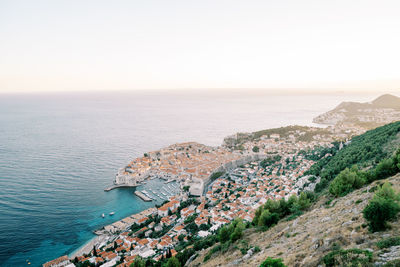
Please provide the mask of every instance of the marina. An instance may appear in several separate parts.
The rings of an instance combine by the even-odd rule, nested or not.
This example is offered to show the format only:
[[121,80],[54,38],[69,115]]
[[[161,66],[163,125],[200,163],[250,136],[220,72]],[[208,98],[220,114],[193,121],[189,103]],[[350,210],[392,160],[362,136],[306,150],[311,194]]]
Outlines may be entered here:
[[149,202],[153,200],[141,192],[139,191],[135,191],[134,194],[139,197],[144,201]]

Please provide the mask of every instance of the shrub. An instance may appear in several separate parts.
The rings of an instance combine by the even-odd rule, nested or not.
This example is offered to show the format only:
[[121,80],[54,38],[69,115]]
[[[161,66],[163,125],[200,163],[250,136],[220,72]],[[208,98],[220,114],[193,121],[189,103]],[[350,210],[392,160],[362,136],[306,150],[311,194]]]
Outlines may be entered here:
[[145,267],[145,261],[140,257],[136,257],[134,261],[130,266],[131,267]]
[[168,261],[166,267],[181,267],[181,265],[178,259],[174,257],[170,257]]
[[396,267],[400,266],[400,259],[395,259],[397,260],[390,261],[384,264],[383,267]]
[[383,159],[376,167],[373,177],[374,180],[381,179],[391,176],[395,175],[398,171],[398,168],[395,163],[394,158],[390,158],[386,159]]
[[261,226],[271,227],[272,225],[276,224],[279,220],[279,215],[276,213],[271,213],[268,209],[263,211],[258,221],[258,225]]
[[362,187],[366,182],[366,175],[365,173],[358,170],[354,165],[351,169],[347,168],[341,172],[339,174],[331,183],[329,187],[329,192],[335,196],[337,197],[346,195],[347,194],[351,192],[355,189],[358,189]]
[[302,214],[302,211],[310,207],[311,203],[315,201],[316,197],[313,193],[309,192],[301,192],[299,199],[296,195],[292,195],[287,201],[285,199],[275,200],[269,200],[262,206],[257,209],[252,224],[258,226],[267,228],[275,224],[282,218],[289,215],[288,219],[294,218]]
[[222,243],[223,243],[227,242],[230,238],[230,230],[228,226],[225,226],[220,229],[218,237],[219,237],[219,241]]
[[245,226],[243,222],[242,221],[238,221],[236,224],[234,220],[233,224],[234,226],[234,230],[230,237],[230,240],[233,242],[240,239],[241,238],[243,234],[243,230],[245,229]]
[[203,260],[205,262],[209,260],[214,253],[219,252],[222,248],[223,247],[219,244],[217,245],[210,250],[206,255]]
[[265,261],[261,263],[260,267],[286,267],[286,265],[284,265],[283,260],[280,258],[275,259],[270,257],[268,257]]
[[371,265],[372,259],[372,254],[370,251],[357,249],[352,249],[344,250],[340,249],[331,252],[324,256],[322,260],[324,264],[328,267],[339,266],[367,266]]
[[397,237],[390,237],[382,240],[378,242],[377,241],[377,245],[380,249],[387,248],[392,246],[396,246],[400,245],[400,236],[395,236]]
[[397,214],[400,210],[400,207],[397,201],[399,197],[392,188],[389,183],[385,183],[382,187],[379,188],[372,199],[363,211],[364,218],[368,221],[369,228],[372,232],[385,230],[388,226],[387,222],[395,218]]
[[299,203],[300,210],[304,210],[308,209],[311,205],[311,201],[310,200],[311,196],[314,197],[313,195],[308,194],[304,192],[301,192],[300,196],[298,200],[298,205]]

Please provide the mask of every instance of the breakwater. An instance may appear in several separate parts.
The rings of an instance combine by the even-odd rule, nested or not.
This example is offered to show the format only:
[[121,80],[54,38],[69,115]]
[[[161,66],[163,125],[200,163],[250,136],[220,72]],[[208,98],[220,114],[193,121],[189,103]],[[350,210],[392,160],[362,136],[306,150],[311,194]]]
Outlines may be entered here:
[[134,194],[141,198],[143,201],[150,202],[152,201],[152,199],[148,197],[141,192],[139,191],[135,191]]

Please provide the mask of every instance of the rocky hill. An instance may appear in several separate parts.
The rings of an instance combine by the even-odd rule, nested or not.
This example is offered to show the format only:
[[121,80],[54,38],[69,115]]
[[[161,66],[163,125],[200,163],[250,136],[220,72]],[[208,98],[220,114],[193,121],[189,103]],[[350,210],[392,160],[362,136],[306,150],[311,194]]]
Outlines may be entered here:
[[389,94],[385,94],[377,98],[371,102],[364,103],[352,102],[343,102],[334,109],[318,116],[312,122],[323,124],[336,125],[342,123],[349,123],[368,128],[372,128],[386,124],[395,121],[400,120],[400,98]]
[[[189,266],[259,266],[267,257],[282,258],[286,266],[319,266],[324,255],[336,248],[349,249],[356,248],[371,251],[373,255],[373,261],[378,267],[380,263],[400,259],[400,246],[393,246],[389,248],[379,249],[376,243],[387,237],[400,236],[400,218],[391,223],[391,229],[383,232],[370,233],[366,226],[366,222],[363,216],[362,211],[373,196],[373,189],[386,181],[390,182],[395,190],[400,191],[400,174],[384,180],[380,180],[353,192],[342,198],[330,199],[326,196],[320,198],[309,211],[294,220],[288,221],[282,221],[265,232],[252,228],[245,230],[244,237],[236,246],[232,246],[227,252],[214,254],[208,261],[204,262],[204,257],[211,248],[201,251],[198,256]],[[249,249],[244,255],[239,248],[244,246],[251,247],[258,247],[260,251]]]

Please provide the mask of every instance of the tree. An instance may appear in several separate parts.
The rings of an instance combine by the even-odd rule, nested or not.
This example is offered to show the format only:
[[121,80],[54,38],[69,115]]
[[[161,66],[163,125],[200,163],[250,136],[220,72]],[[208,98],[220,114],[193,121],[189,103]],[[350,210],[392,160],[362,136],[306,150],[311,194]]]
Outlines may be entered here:
[[258,153],[259,151],[259,147],[258,146],[254,146],[252,149],[253,152]]
[[223,243],[227,242],[230,238],[230,228],[229,230],[228,226],[225,226],[221,228],[219,232],[219,240],[222,244]]
[[363,212],[364,218],[368,221],[369,227],[372,232],[381,231],[387,229],[388,225],[387,222],[395,218],[397,214],[400,210],[400,206],[398,202],[399,196],[396,194],[388,183],[385,183],[382,187],[378,189],[374,196],[367,206],[364,208]]
[[389,199],[395,201],[399,201],[400,199],[400,195],[396,193],[390,184],[391,183],[385,182],[377,191],[375,194],[379,197],[386,198],[384,199]]
[[311,204],[310,200],[305,192],[301,192],[300,196],[298,200],[298,204],[299,204],[301,210],[305,210],[309,208],[311,205]]
[[394,175],[398,172],[398,168],[396,162],[395,164],[396,156],[393,158],[383,159],[376,167],[373,179],[375,180],[379,179],[383,179],[390,176]]
[[137,257],[136,257],[134,261],[130,266],[131,267],[145,267],[145,261],[139,256]]
[[178,259],[174,257],[173,257],[169,258],[169,259],[166,266],[169,267],[181,267],[181,265]]
[[242,237],[243,233],[243,229],[241,228],[235,228],[234,232],[230,235],[230,238],[232,242],[236,242],[234,241],[238,240]]
[[206,224],[202,224],[199,226],[199,230],[205,231],[209,230],[210,226],[211,225]]
[[184,186],[183,189],[183,191],[188,192],[190,188],[190,186]]
[[259,266],[262,267],[287,267],[284,264],[282,259],[280,258],[276,259],[269,257]]
[[172,257],[172,253],[170,248],[169,247],[166,253],[166,258],[171,258]]
[[97,257],[97,252],[95,246],[93,246],[93,256]]
[[272,213],[267,209],[262,212],[258,222],[259,227],[260,226],[264,226],[269,227],[275,224],[279,221],[279,215],[276,213]]
[[232,233],[230,236],[230,240],[233,242],[240,239],[241,238],[243,234],[243,230],[245,229],[245,226],[242,220],[240,219],[236,219],[232,222],[231,227],[232,229],[233,227],[233,234],[231,229],[230,233]]
[[183,236],[182,234],[178,236],[178,240],[181,242],[184,241],[184,234]]
[[337,197],[346,195],[355,189],[358,189],[362,187],[366,182],[366,174],[358,170],[359,169],[355,166],[354,165],[351,169],[347,168],[341,172],[339,174],[332,182],[329,187],[329,192],[332,194]]

